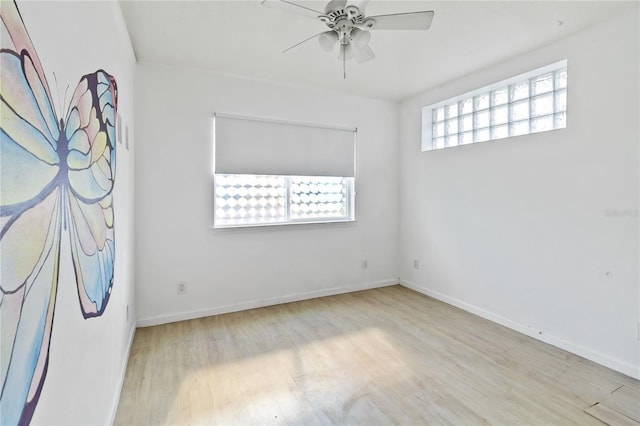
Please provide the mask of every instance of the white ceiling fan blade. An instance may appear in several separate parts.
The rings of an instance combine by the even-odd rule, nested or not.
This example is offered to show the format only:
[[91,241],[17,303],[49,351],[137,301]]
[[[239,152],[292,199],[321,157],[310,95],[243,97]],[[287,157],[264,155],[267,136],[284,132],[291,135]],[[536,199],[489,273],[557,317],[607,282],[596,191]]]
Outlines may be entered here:
[[349,0],[348,2],[349,6],[356,6],[362,14],[363,12],[364,14],[365,9],[369,2],[369,0]]
[[261,4],[265,7],[282,10],[288,12],[294,13],[300,15],[307,16],[311,18],[316,19],[321,15],[325,14],[324,13],[308,7],[299,1],[283,0],[262,0]]
[[325,14],[327,14],[333,11],[346,8],[345,7],[347,2],[347,0],[330,0],[325,7]]
[[318,40],[321,47],[324,51],[329,52],[333,51],[334,48],[339,39],[338,35],[334,30],[330,30],[320,34]]
[[370,27],[367,26],[368,29],[377,30],[425,30],[430,27],[434,15],[434,11],[422,11],[418,12],[403,13],[372,16],[367,17],[367,21],[371,18],[375,23]]
[[285,53],[309,41],[325,33],[323,32],[316,34],[305,39],[297,43],[282,51],[282,53]]
[[375,58],[375,54],[368,45],[361,47],[356,47],[354,44],[353,49],[353,55],[358,63],[361,64]]

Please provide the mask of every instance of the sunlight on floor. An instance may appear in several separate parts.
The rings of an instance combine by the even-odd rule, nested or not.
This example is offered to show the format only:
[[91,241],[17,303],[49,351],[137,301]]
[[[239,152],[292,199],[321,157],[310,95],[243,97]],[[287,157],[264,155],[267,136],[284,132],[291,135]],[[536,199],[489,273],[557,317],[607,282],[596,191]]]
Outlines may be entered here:
[[[191,414],[190,423],[234,423],[234,419],[244,418],[260,421],[271,418],[273,423],[292,423],[310,421],[334,421],[339,419],[317,419],[317,413],[323,411],[322,406],[335,407],[337,401],[346,401],[343,405],[343,416],[348,416],[351,411],[378,409],[368,404],[367,395],[393,381],[410,373],[404,354],[396,348],[387,334],[376,328],[369,328],[347,335],[336,336],[324,341],[311,343],[298,347],[266,353],[256,356],[190,371],[182,382],[167,412],[168,423],[187,412]],[[363,370],[363,361],[365,365],[366,376],[353,377],[349,374],[351,369]]]

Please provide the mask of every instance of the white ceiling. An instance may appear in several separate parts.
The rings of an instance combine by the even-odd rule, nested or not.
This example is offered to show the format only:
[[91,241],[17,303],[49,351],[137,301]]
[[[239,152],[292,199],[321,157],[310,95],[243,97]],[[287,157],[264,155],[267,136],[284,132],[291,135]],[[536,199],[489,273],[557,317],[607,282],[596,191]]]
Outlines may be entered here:
[[[342,78],[342,65],[336,54],[325,53],[315,39],[283,55],[282,50],[310,36],[326,30],[324,24],[308,17],[262,6],[260,0],[232,1],[120,1],[137,58],[141,62],[183,66],[248,77],[344,91],[360,95],[391,100],[399,100],[498,62],[542,46],[621,13],[637,13],[638,1],[394,1],[371,0],[366,9],[367,15],[429,10],[436,11],[429,31],[373,31],[370,45],[377,57],[366,63],[347,62],[347,79]],[[325,1],[299,1],[317,10],[324,10]]]

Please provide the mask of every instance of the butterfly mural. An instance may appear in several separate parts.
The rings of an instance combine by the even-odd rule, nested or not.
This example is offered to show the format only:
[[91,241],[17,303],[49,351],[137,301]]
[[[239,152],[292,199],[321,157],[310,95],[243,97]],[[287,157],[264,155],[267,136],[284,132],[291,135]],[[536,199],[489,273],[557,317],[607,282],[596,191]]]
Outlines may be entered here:
[[0,1],[0,231],[0,320],[1,324],[0,369],[1,378],[0,425],[29,424],[41,393],[47,372],[59,277],[61,251],[69,246],[81,312],[85,319],[102,315],[108,303],[113,283],[115,247],[112,193],[115,175],[115,122],[117,114],[117,87],[115,78],[102,70],[83,76],[74,91],[62,120],[56,112],[47,79],[16,4],[8,1]]

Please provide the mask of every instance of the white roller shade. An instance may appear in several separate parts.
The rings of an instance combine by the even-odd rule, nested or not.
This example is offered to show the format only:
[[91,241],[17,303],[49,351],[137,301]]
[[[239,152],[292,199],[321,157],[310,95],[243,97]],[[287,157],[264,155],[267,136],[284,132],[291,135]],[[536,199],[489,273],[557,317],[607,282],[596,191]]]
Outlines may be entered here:
[[270,120],[221,114],[216,114],[214,120],[214,172],[222,174],[247,174],[355,177],[355,129],[328,127],[317,125]]

